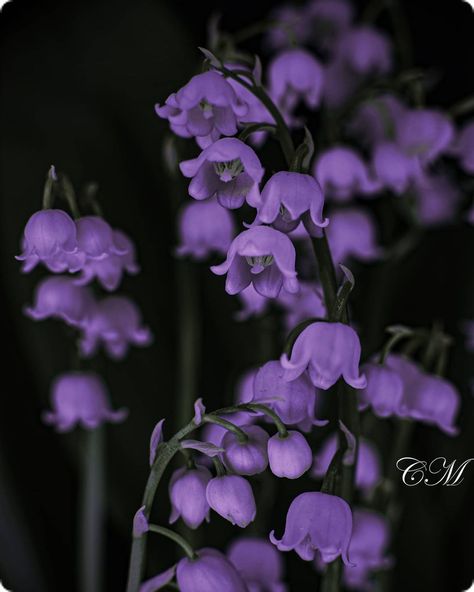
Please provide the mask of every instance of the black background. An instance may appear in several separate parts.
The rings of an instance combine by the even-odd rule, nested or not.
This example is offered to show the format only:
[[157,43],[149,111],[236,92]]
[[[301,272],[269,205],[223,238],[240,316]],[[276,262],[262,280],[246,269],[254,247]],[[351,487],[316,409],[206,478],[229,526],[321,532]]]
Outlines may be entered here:
[[[173,189],[162,167],[161,150],[167,124],[154,116],[153,105],[184,84],[197,67],[199,56],[195,46],[204,44],[206,23],[212,11],[221,11],[225,28],[234,30],[266,15],[273,2],[166,2],[158,0],[31,1],[13,0],[0,13],[1,73],[1,288],[3,385],[0,412],[0,576],[15,592],[74,591],[76,587],[74,538],[77,520],[77,434],[58,435],[40,423],[40,413],[48,404],[48,386],[54,375],[68,367],[72,346],[59,323],[33,323],[22,316],[22,306],[29,301],[40,271],[23,277],[14,258],[25,221],[40,206],[44,175],[52,163],[70,176],[77,188],[92,180],[100,184],[100,199],[109,222],[127,231],[136,241],[143,274],[125,280],[121,290],[135,297],[155,335],[154,345],[146,350],[134,350],[123,364],[101,359],[96,363],[107,380],[115,406],[128,406],[132,413],[125,424],[108,429],[108,590],[123,590],[127,566],[131,517],[139,505],[147,471],[147,446],[150,432],[158,419],[168,416],[168,435],[172,430],[178,368],[176,329],[179,323],[177,267],[171,252],[175,243]],[[474,367],[472,357],[464,352],[458,322],[474,316],[473,230],[462,223],[428,232],[415,252],[387,270],[376,266],[358,269],[359,286],[354,300],[359,323],[375,322],[375,346],[381,341],[383,325],[393,321],[426,326],[438,318],[461,341],[453,350],[448,371],[463,395],[462,434],[453,440],[430,428],[418,427],[410,453],[421,458],[443,457],[461,459],[473,456],[474,407],[468,386]],[[473,470],[467,470],[464,484],[456,488],[404,488],[401,532],[395,543],[396,566],[394,590],[458,592],[473,579]],[[428,100],[445,107],[474,91],[474,12],[461,0],[403,2],[413,34],[416,64],[433,68],[443,76]],[[213,277],[202,264],[195,278],[199,300],[201,339],[197,392],[209,405],[230,396],[230,385],[240,370],[265,359],[258,339],[259,323],[235,324],[231,318],[237,303],[225,295],[220,278]],[[292,590],[316,590],[317,575],[290,553],[288,567]],[[151,543],[150,575],[172,563],[174,549],[161,541]],[[217,518],[205,533],[205,544],[223,545],[234,531]],[[290,493],[268,523],[280,533]],[[374,322],[373,299],[382,302]],[[165,520],[168,507],[160,509],[159,518]],[[376,297],[372,291],[376,282],[382,282]]]

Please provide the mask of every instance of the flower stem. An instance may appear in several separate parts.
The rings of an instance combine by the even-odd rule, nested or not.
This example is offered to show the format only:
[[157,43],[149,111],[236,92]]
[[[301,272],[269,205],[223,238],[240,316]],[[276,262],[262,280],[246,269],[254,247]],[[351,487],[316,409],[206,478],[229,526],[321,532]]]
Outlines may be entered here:
[[248,437],[246,433],[240,428],[231,422],[222,418],[216,416],[212,414],[206,414],[203,418],[203,422],[212,423],[221,427],[233,433],[237,438],[240,443],[245,443],[248,441]]
[[[312,243],[319,270],[319,276],[323,291],[328,318],[332,320],[337,296],[337,283],[335,270],[326,234],[323,230],[321,237],[312,237]],[[346,317],[345,312],[342,316]]]
[[285,438],[289,435],[286,427],[280,417],[272,409],[265,405],[256,403],[249,403],[242,406],[244,409],[248,409],[252,411],[258,411],[266,415],[271,418],[275,425],[281,438]]
[[149,524],[149,531],[159,534],[168,538],[173,541],[181,547],[187,555],[189,559],[194,560],[197,556],[194,550],[188,542],[182,536],[175,532],[170,529],[153,524]]

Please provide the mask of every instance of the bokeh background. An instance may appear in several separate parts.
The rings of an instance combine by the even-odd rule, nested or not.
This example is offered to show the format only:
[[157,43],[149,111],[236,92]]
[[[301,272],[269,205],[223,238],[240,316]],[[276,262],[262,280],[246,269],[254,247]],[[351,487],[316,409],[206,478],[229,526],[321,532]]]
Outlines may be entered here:
[[[164,170],[162,153],[168,125],[154,115],[153,105],[183,84],[199,65],[197,46],[205,43],[207,19],[219,10],[224,28],[233,31],[265,16],[275,3],[269,0],[239,2],[150,0],[12,0],[0,13],[1,86],[0,91],[1,151],[0,265],[3,361],[0,415],[0,579],[15,592],[74,592],[76,559],[78,434],[58,435],[41,423],[40,414],[48,405],[48,386],[55,375],[68,368],[73,346],[58,322],[33,323],[21,314],[42,271],[23,277],[14,258],[25,221],[40,206],[44,177],[51,163],[69,175],[78,190],[91,180],[99,184],[99,198],[109,222],[130,234],[136,242],[143,271],[139,276],[125,279],[121,289],[135,298],[156,338],[153,347],[133,351],[121,364],[101,358],[95,363],[109,385],[115,406],[129,406],[130,416],[125,424],[107,429],[107,591],[124,590],[129,548],[130,520],[139,505],[146,477],[148,437],[157,420],[166,416],[168,433],[177,426],[176,393],[185,378],[179,360],[178,330],[183,307],[179,287],[184,275],[194,290],[198,320],[195,330],[199,353],[196,368],[196,394],[204,397],[209,407],[232,397],[232,384],[241,371],[268,358],[268,327],[257,321],[238,324],[231,317],[239,305],[224,293],[222,280],[209,273],[206,265],[191,267],[175,262],[175,203],[183,198]],[[468,383],[474,374],[474,358],[464,351],[460,320],[474,317],[474,230],[463,223],[429,231],[415,250],[393,265],[358,266],[354,310],[369,351],[380,345],[385,325],[393,322],[426,326],[439,319],[457,340],[451,354],[447,373],[460,389],[463,399],[460,436],[451,440],[432,428],[418,427],[409,454],[418,458],[466,459],[474,455],[474,406]],[[397,558],[393,590],[459,592],[473,580],[473,533],[474,467],[470,467],[461,487],[402,488],[401,529],[393,547]],[[447,107],[474,90],[474,11],[462,0],[425,1],[401,2],[412,30],[416,64],[439,73],[439,82],[429,94],[430,102]],[[287,558],[291,590],[317,590],[317,574],[290,553]],[[150,575],[173,562],[175,549],[160,539],[150,544]],[[204,529],[203,541],[209,545],[224,545],[236,531],[219,519]],[[292,491],[270,513],[268,528],[280,528]],[[168,508],[160,505],[157,519],[166,520]]]

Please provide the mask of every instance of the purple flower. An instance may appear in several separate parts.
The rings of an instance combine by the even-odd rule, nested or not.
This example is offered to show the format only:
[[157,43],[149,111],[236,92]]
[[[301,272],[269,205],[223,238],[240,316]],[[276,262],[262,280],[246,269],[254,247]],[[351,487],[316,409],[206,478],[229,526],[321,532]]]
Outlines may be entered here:
[[239,293],[239,297],[242,303],[242,309],[234,314],[237,321],[244,321],[254,316],[259,317],[266,311],[269,301],[265,296],[263,296],[256,291],[253,284],[249,284],[246,288]]
[[263,472],[266,468],[268,464],[267,445],[269,436],[261,427],[253,425],[240,427],[248,437],[248,442],[239,442],[236,435],[228,430],[222,441],[221,446],[226,450],[223,454],[223,459],[226,466],[229,470],[241,475],[252,475]]
[[351,29],[342,35],[336,50],[338,59],[344,61],[349,65],[351,69],[359,75],[365,76],[375,74],[386,74],[392,69],[392,46],[390,41],[387,36],[371,27],[365,26],[360,26]]
[[237,133],[237,125],[239,118],[245,115],[247,111],[247,106],[241,102],[231,86],[225,78],[216,72],[209,71],[192,77],[190,81],[176,93],[170,95],[163,106],[156,104],[155,109],[158,116],[169,120],[172,131],[179,136],[187,138],[194,137],[201,148],[207,147],[222,135],[231,136]]
[[204,520],[209,518],[209,505],[206,498],[206,487],[212,476],[210,472],[206,467],[197,465],[195,469],[191,469],[181,468],[176,470],[171,477],[169,485],[169,495],[172,507],[171,515],[169,520],[170,524],[176,522],[180,516],[189,528],[196,529]]
[[376,244],[376,232],[374,223],[370,215],[362,209],[350,208],[334,211],[331,216],[331,224],[328,228],[327,235],[334,263],[345,262],[351,257],[362,261],[369,262],[381,257],[383,253],[381,248]]
[[240,537],[232,542],[227,553],[227,557],[236,568],[244,580],[248,587],[249,592],[286,592],[287,588],[282,581],[283,575],[283,564],[282,557],[271,543],[267,540],[254,537]]
[[285,530],[282,540],[276,540],[273,530],[270,534],[270,540],[281,551],[295,550],[302,559],[308,561],[313,560],[317,551],[319,551],[322,561],[328,564],[340,556],[345,564],[349,566],[348,549],[352,531],[352,514],[349,506],[346,501],[339,497],[318,492],[307,492],[296,497],[291,504],[287,514]]
[[28,221],[25,227],[22,243],[22,252],[16,259],[24,262],[21,270],[29,273],[41,260],[52,272],[62,272],[67,270],[76,271],[80,268],[81,264],[75,256],[78,250],[76,227],[73,221],[66,212],[56,209],[45,209],[34,213]]
[[328,225],[329,220],[323,217],[324,197],[320,186],[312,176],[300,173],[282,171],[273,175],[267,182],[262,190],[261,199],[255,223],[273,224],[276,229],[286,233],[295,229],[302,220],[309,234],[313,236],[320,236],[320,229]]
[[398,414],[399,408],[403,394],[403,381],[396,371],[385,365],[373,363],[367,363],[362,368],[367,379],[367,386],[363,389],[359,391],[359,409],[365,409],[370,406],[375,415],[383,418]]
[[293,48],[282,51],[269,64],[268,70],[270,94],[285,114],[291,112],[297,105],[300,100],[304,101],[307,107],[313,109],[319,105],[324,81],[324,69],[316,58],[309,52],[303,49]]
[[180,169],[184,176],[191,179],[188,190],[190,196],[197,200],[209,199],[215,196],[221,205],[229,209],[235,209],[241,207],[246,199],[251,206],[255,207],[260,202],[259,184],[262,179],[264,172],[258,157],[253,149],[237,138],[222,138],[205,148],[197,158],[181,162]]
[[149,523],[147,518],[145,514],[145,510],[146,506],[144,505],[139,508],[139,509],[135,514],[133,520],[133,536],[138,538],[144,534],[149,531]]
[[353,19],[354,14],[354,10],[351,4],[345,0],[316,0],[309,3],[306,10],[306,20],[310,22],[312,35],[310,41],[323,50],[332,51],[337,43],[342,33],[348,29]]
[[87,429],[95,429],[105,422],[119,423],[127,417],[127,410],[123,409],[114,412],[110,407],[108,402],[109,396],[105,385],[99,376],[91,372],[70,372],[59,375],[53,382],[51,392],[52,412],[44,412],[43,419],[48,425],[54,425],[59,432],[71,431],[78,424]]
[[441,173],[437,174],[430,174],[426,173],[418,179],[414,186],[414,191],[417,203],[417,209],[418,217],[422,224],[426,226],[435,226],[451,222],[455,217],[460,203],[462,199],[462,193],[458,186],[447,176]]
[[278,303],[285,309],[285,327],[289,332],[300,323],[311,318],[323,318],[327,315],[320,286],[315,283],[299,281],[300,289],[296,294],[289,293],[282,289],[278,298]]
[[229,249],[226,260],[221,264],[210,268],[214,274],[221,275],[227,274],[225,291],[232,295],[240,292],[252,283],[257,292],[266,297],[273,298],[277,297],[283,285],[288,292],[295,292],[299,289],[296,277],[295,262],[296,256],[295,249],[290,239],[284,234],[272,228],[264,226],[256,226],[240,233],[233,241]]
[[87,259],[96,260],[102,260],[111,255],[116,255],[123,256],[127,254],[129,249],[129,241],[123,242],[123,235],[119,235],[115,234],[109,224],[99,216],[86,216],[76,220],[77,236],[77,244],[80,252],[84,254]]
[[273,474],[279,477],[284,477],[290,479],[296,479],[302,476],[312,466],[312,454],[311,449],[306,439],[300,432],[291,430],[286,437],[282,437],[277,433],[268,440],[268,455],[270,467]]
[[98,302],[84,327],[84,335],[80,343],[81,353],[88,358],[95,353],[99,344],[102,343],[109,356],[116,359],[121,359],[126,355],[129,345],[146,346],[151,343],[152,335],[149,329],[141,324],[141,314],[135,303],[126,297],[116,296],[110,296]]
[[361,350],[360,343],[357,333],[350,327],[341,323],[315,322],[306,327],[298,336],[293,346],[290,358],[284,353],[281,358],[281,364],[285,371],[284,379],[288,381],[296,380],[307,368],[312,382],[316,387],[326,390],[335,384],[341,375],[346,382],[354,388],[359,389],[366,387],[366,377],[359,372],[359,363]]
[[347,201],[356,194],[365,194],[369,195],[379,191],[381,187],[380,182],[370,176],[367,166],[360,157],[353,149],[340,146],[325,151],[320,155],[315,164],[314,173],[326,196],[330,197],[337,201],[343,202]]
[[235,394],[234,400],[235,404],[248,403],[253,400],[254,390],[254,383],[257,370],[252,368],[252,369],[246,371],[239,379],[236,385]]
[[[371,443],[362,437],[359,442],[356,465],[355,485],[362,491],[367,494],[375,487],[380,480],[382,475],[382,468],[379,453]],[[311,473],[313,477],[323,478],[326,473],[333,458],[338,448],[338,436],[336,432],[324,441],[319,452],[315,455],[313,468]]]
[[474,173],[474,121],[470,121],[461,129],[451,148],[451,153],[457,156],[464,171],[468,173]]
[[212,509],[234,525],[244,528],[254,520],[256,515],[256,506],[254,496],[250,484],[244,477],[237,475],[226,475],[211,479],[207,485],[206,494],[207,501]]
[[111,253],[105,257],[100,259],[85,257],[80,276],[75,280],[78,285],[84,285],[96,278],[102,287],[109,291],[115,291],[121,282],[124,271],[132,275],[137,274],[140,269],[136,262],[135,247],[130,238],[123,232],[116,229],[112,231],[112,238],[114,246],[123,254]]
[[42,320],[48,318],[53,318],[60,319],[72,326],[77,327],[81,327],[85,325],[93,313],[95,304],[93,296],[89,289],[85,287],[77,286],[73,278],[61,276],[57,277],[52,276],[41,279],[35,290],[34,306],[25,308],[25,314],[35,320]]
[[180,243],[175,252],[180,256],[190,255],[197,260],[206,259],[213,251],[225,256],[232,241],[235,231],[234,221],[231,213],[214,199],[201,202],[194,202],[186,204],[180,211],[178,221]]
[[446,115],[438,111],[426,109],[418,109],[416,110],[406,110],[397,118],[396,125],[396,140],[398,144],[407,155],[419,157],[418,158],[423,166],[429,164],[448,149],[453,140],[454,134],[454,128],[452,123]]
[[177,565],[176,574],[178,587],[181,592],[247,592],[247,587],[242,578],[234,566],[223,554],[216,550],[209,548],[204,548],[197,552],[197,559],[182,558]]
[[385,94],[362,103],[358,106],[348,126],[348,130],[354,138],[368,146],[373,146],[391,138],[394,135],[396,122],[401,115],[405,111],[405,107],[397,97],[389,94]]
[[373,155],[373,169],[378,179],[382,182],[383,186],[399,195],[405,192],[413,181],[422,174],[418,159],[413,156],[409,156],[404,152],[393,142],[382,142],[376,146]]
[[292,45],[295,40],[299,42],[304,42],[309,38],[311,31],[311,25],[304,10],[299,7],[284,5],[272,10],[270,17],[275,26],[270,27],[266,39],[266,44],[273,49],[278,49],[287,47]]

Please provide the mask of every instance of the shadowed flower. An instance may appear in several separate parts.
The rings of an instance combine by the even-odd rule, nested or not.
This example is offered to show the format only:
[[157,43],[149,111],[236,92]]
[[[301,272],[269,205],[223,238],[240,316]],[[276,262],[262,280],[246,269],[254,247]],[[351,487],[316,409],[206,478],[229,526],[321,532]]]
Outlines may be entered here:
[[323,50],[331,52],[336,45],[340,37],[349,27],[353,19],[354,13],[353,6],[347,0],[316,0],[311,2],[307,5],[305,14],[306,20],[311,24],[311,38],[308,40]]
[[108,402],[109,396],[105,385],[99,376],[91,372],[70,372],[59,375],[54,381],[51,390],[51,399],[53,411],[43,413],[43,421],[50,425],[54,425],[59,432],[70,431],[78,424],[87,429],[95,429],[105,422],[117,423],[123,421],[126,417],[128,412],[124,408],[114,412],[110,407]]
[[269,436],[260,426],[251,425],[240,427],[248,437],[247,442],[239,442],[236,435],[228,430],[222,440],[221,445],[225,450],[222,456],[224,463],[229,470],[241,475],[252,475],[260,473],[264,471],[268,465],[267,444]]
[[252,317],[257,317],[262,315],[268,307],[269,299],[263,296],[256,291],[253,284],[249,284],[245,289],[240,292],[238,296],[242,304],[242,309],[235,313],[235,319],[239,321],[244,321]]
[[318,492],[307,492],[296,497],[291,504],[287,514],[285,530],[282,540],[276,540],[273,530],[270,534],[270,540],[281,551],[295,550],[298,555],[304,560],[309,561],[314,559],[318,551],[323,562],[328,563],[333,561],[340,556],[346,565],[351,565],[347,554],[352,531],[352,514],[349,506],[346,501],[339,497]]
[[197,158],[181,162],[180,167],[182,174],[186,177],[191,179],[188,190],[190,196],[197,200],[204,200],[216,196],[220,204],[229,209],[235,209],[241,207],[246,200],[253,207],[257,206],[260,200],[259,184],[262,179],[264,172],[258,157],[253,149],[237,138],[222,138],[204,149]]
[[207,485],[206,494],[207,501],[212,509],[234,525],[244,528],[254,520],[256,515],[256,505],[252,489],[249,483],[244,477],[237,475],[226,475],[211,479]]
[[271,543],[267,540],[254,537],[242,537],[233,541],[230,546],[227,553],[227,557],[236,568],[246,583],[250,592],[286,592],[287,586],[282,582],[283,574],[283,564],[282,557]]
[[193,560],[188,558],[184,558],[177,564],[176,574],[178,586],[181,592],[247,592],[247,588],[242,578],[234,566],[223,554],[216,550],[210,548],[206,548],[197,552],[197,558]]
[[289,331],[296,327],[299,323],[312,318],[323,318],[327,315],[320,286],[314,283],[299,281],[300,289],[296,294],[289,293],[283,290],[279,294],[277,302],[282,306],[285,311],[285,328]]
[[424,173],[416,182],[413,189],[417,203],[417,212],[420,222],[425,226],[433,226],[445,224],[451,222],[455,219],[461,201],[463,196],[459,186],[453,183],[449,177],[441,173],[437,174],[432,174]]
[[239,118],[245,115],[247,111],[247,106],[241,102],[227,80],[221,75],[213,71],[209,71],[192,77],[190,81],[176,93],[172,93],[167,99],[164,105],[156,104],[155,109],[158,116],[169,121],[171,129],[176,135],[187,138],[194,137],[201,148],[207,147],[222,135],[231,136],[237,133],[237,125]]
[[370,26],[359,26],[351,29],[344,33],[341,37],[336,50],[337,59],[345,61],[355,73],[364,76],[376,74],[386,74],[392,69],[392,46],[388,37],[384,34]]
[[474,121],[470,121],[461,129],[450,150],[451,153],[459,158],[460,163],[465,172],[470,173],[474,173]]
[[295,40],[299,42],[305,42],[309,37],[311,33],[311,24],[307,18],[306,12],[302,8],[288,5],[282,5],[271,11],[270,18],[275,25],[269,28],[265,41],[268,46],[273,49],[279,49],[294,45]]
[[383,418],[398,414],[399,408],[403,394],[403,381],[396,371],[384,365],[373,363],[368,363],[361,367],[367,379],[367,386],[358,392],[359,398],[359,409],[362,410],[370,406],[375,415]]
[[235,231],[234,221],[231,213],[214,199],[201,202],[194,202],[186,204],[179,213],[178,224],[180,243],[176,250],[177,255],[182,256],[189,255],[197,260],[201,260],[207,257],[213,252],[225,255],[232,241]]
[[123,256],[127,254],[129,249],[129,241],[123,241],[123,235],[115,235],[109,224],[99,216],[86,216],[76,220],[77,236],[77,244],[80,252],[84,254],[88,260],[102,260],[111,255]]
[[349,133],[360,142],[369,146],[373,146],[387,140],[392,140],[394,136],[395,132],[396,121],[404,111],[405,107],[397,97],[389,94],[385,94],[372,99],[362,102],[356,109],[349,123],[348,128]]
[[369,262],[381,258],[383,254],[382,248],[378,246],[376,240],[376,228],[370,214],[361,209],[351,208],[335,211],[331,214],[331,224],[328,228],[327,235],[333,259],[335,263],[345,262],[351,257],[360,261]]
[[257,292],[266,297],[273,298],[277,297],[283,285],[288,292],[296,292],[298,288],[298,282],[296,278],[295,262],[296,256],[295,249],[290,239],[284,234],[272,228],[265,226],[256,226],[239,234],[233,241],[229,249],[226,260],[222,264],[210,267],[214,274],[221,275],[227,274],[226,283],[226,292],[232,295],[240,292],[252,283]]
[[382,142],[376,146],[373,155],[373,167],[375,174],[384,187],[399,195],[405,192],[413,181],[422,174],[419,162],[416,157],[408,155],[393,142]]
[[296,479],[302,476],[312,466],[312,451],[305,437],[299,431],[290,430],[286,437],[282,437],[277,433],[268,440],[268,454],[270,469],[275,476],[291,479]]
[[297,379],[307,368],[312,382],[316,387],[326,390],[336,383],[342,377],[353,388],[359,389],[366,387],[366,377],[359,372],[359,363],[361,350],[360,343],[357,333],[349,326],[341,323],[315,322],[306,327],[297,337],[292,350],[290,358],[285,354],[282,355],[280,362],[285,371],[284,380],[291,381]]
[[212,476],[210,472],[206,467],[197,465],[195,469],[191,469],[181,468],[176,470],[171,477],[169,485],[169,495],[172,507],[172,510],[169,521],[172,525],[180,516],[189,528],[196,529],[204,520],[209,518],[209,505],[206,498],[206,487]]

